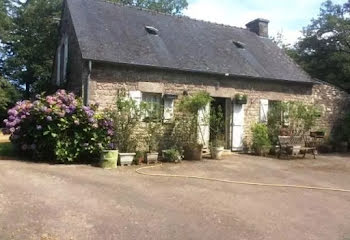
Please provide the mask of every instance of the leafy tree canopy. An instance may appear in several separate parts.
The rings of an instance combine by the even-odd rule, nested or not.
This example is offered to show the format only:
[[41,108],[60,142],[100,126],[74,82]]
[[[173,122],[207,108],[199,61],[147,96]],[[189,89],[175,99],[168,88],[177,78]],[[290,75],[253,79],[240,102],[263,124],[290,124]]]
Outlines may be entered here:
[[[26,97],[47,90],[51,76],[58,38],[58,29],[62,8],[62,0],[29,0],[25,1],[17,0],[0,0],[0,40],[3,44],[0,44],[0,74],[20,86],[25,86],[26,90]],[[171,14],[181,14],[182,10],[186,8],[188,4],[186,0],[111,0],[109,1],[140,7]]]
[[8,81],[0,77],[0,128],[2,125],[2,121],[7,115],[7,109],[15,104],[16,101],[20,98],[20,94],[18,90]]
[[295,49],[290,49],[286,52],[292,57],[313,77],[326,81],[350,90],[350,0],[343,4],[335,4],[330,0],[328,0],[322,4],[320,11],[319,16],[311,21],[310,25],[303,29],[303,36],[295,46]]
[[131,5],[135,6],[149,9],[154,10],[160,12],[171,14],[175,14],[176,15],[181,14],[184,9],[187,8],[188,4],[187,0],[110,0],[108,1],[114,2],[118,2],[127,5]]

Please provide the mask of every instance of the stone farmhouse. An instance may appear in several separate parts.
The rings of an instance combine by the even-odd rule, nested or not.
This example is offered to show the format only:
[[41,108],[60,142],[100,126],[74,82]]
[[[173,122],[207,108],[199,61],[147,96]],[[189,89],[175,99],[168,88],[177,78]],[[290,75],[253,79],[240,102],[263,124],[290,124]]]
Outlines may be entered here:
[[[177,96],[202,90],[207,91],[215,100],[212,104],[223,107],[226,121],[224,132],[227,150],[242,150],[244,141],[250,141],[252,124],[267,121],[267,112],[272,101],[299,101],[322,106],[323,112],[318,128],[325,130],[329,133],[349,105],[349,95],[335,86],[313,79],[306,73],[274,43],[268,37],[268,20],[256,19],[248,23],[245,28],[240,28],[196,20],[182,16],[176,16],[95,0],[65,0],[60,27],[60,40],[58,45],[52,82],[59,87],[64,87],[82,96],[86,104],[98,102],[102,108],[114,105],[118,90],[126,89],[131,97],[137,101],[159,102],[164,105],[164,120],[172,121],[174,102]],[[247,102],[243,104],[234,101],[237,94],[247,95]],[[206,143],[209,138],[209,129],[204,125]]]

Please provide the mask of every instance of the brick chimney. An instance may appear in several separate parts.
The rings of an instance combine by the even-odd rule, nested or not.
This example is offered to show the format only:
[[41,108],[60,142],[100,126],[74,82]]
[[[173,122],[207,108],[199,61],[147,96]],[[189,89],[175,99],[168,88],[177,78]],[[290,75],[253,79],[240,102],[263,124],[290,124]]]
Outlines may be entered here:
[[246,24],[246,26],[250,31],[255,33],[259,36],[268,38],[268,26],[269,20],[264,19],[260,18],[258,18]]

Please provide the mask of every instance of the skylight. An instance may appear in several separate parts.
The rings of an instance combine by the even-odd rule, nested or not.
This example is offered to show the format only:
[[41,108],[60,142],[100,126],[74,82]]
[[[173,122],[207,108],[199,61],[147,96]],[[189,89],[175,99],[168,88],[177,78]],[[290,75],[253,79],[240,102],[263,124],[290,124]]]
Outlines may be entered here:
[[233,44],[238,48],[243,49],[245,48],[245,44],[239,41],[237,41],[233,40]]
[[156,28],[152,26],[145,26],[145,30],[150,34],[154,35],[158,35],[159,30]]

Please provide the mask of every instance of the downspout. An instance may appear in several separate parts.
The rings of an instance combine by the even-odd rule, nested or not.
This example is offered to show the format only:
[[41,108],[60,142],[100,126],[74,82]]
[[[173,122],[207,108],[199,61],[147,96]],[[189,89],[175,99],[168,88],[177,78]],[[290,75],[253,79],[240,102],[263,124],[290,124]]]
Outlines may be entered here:
[[86,82],[85,91],[85,105],[89,105],[89,94],[90,90],[89,88],[91,76],[92,68],[92,62],[93,61],[89,60],[88,65],[88,74]]

